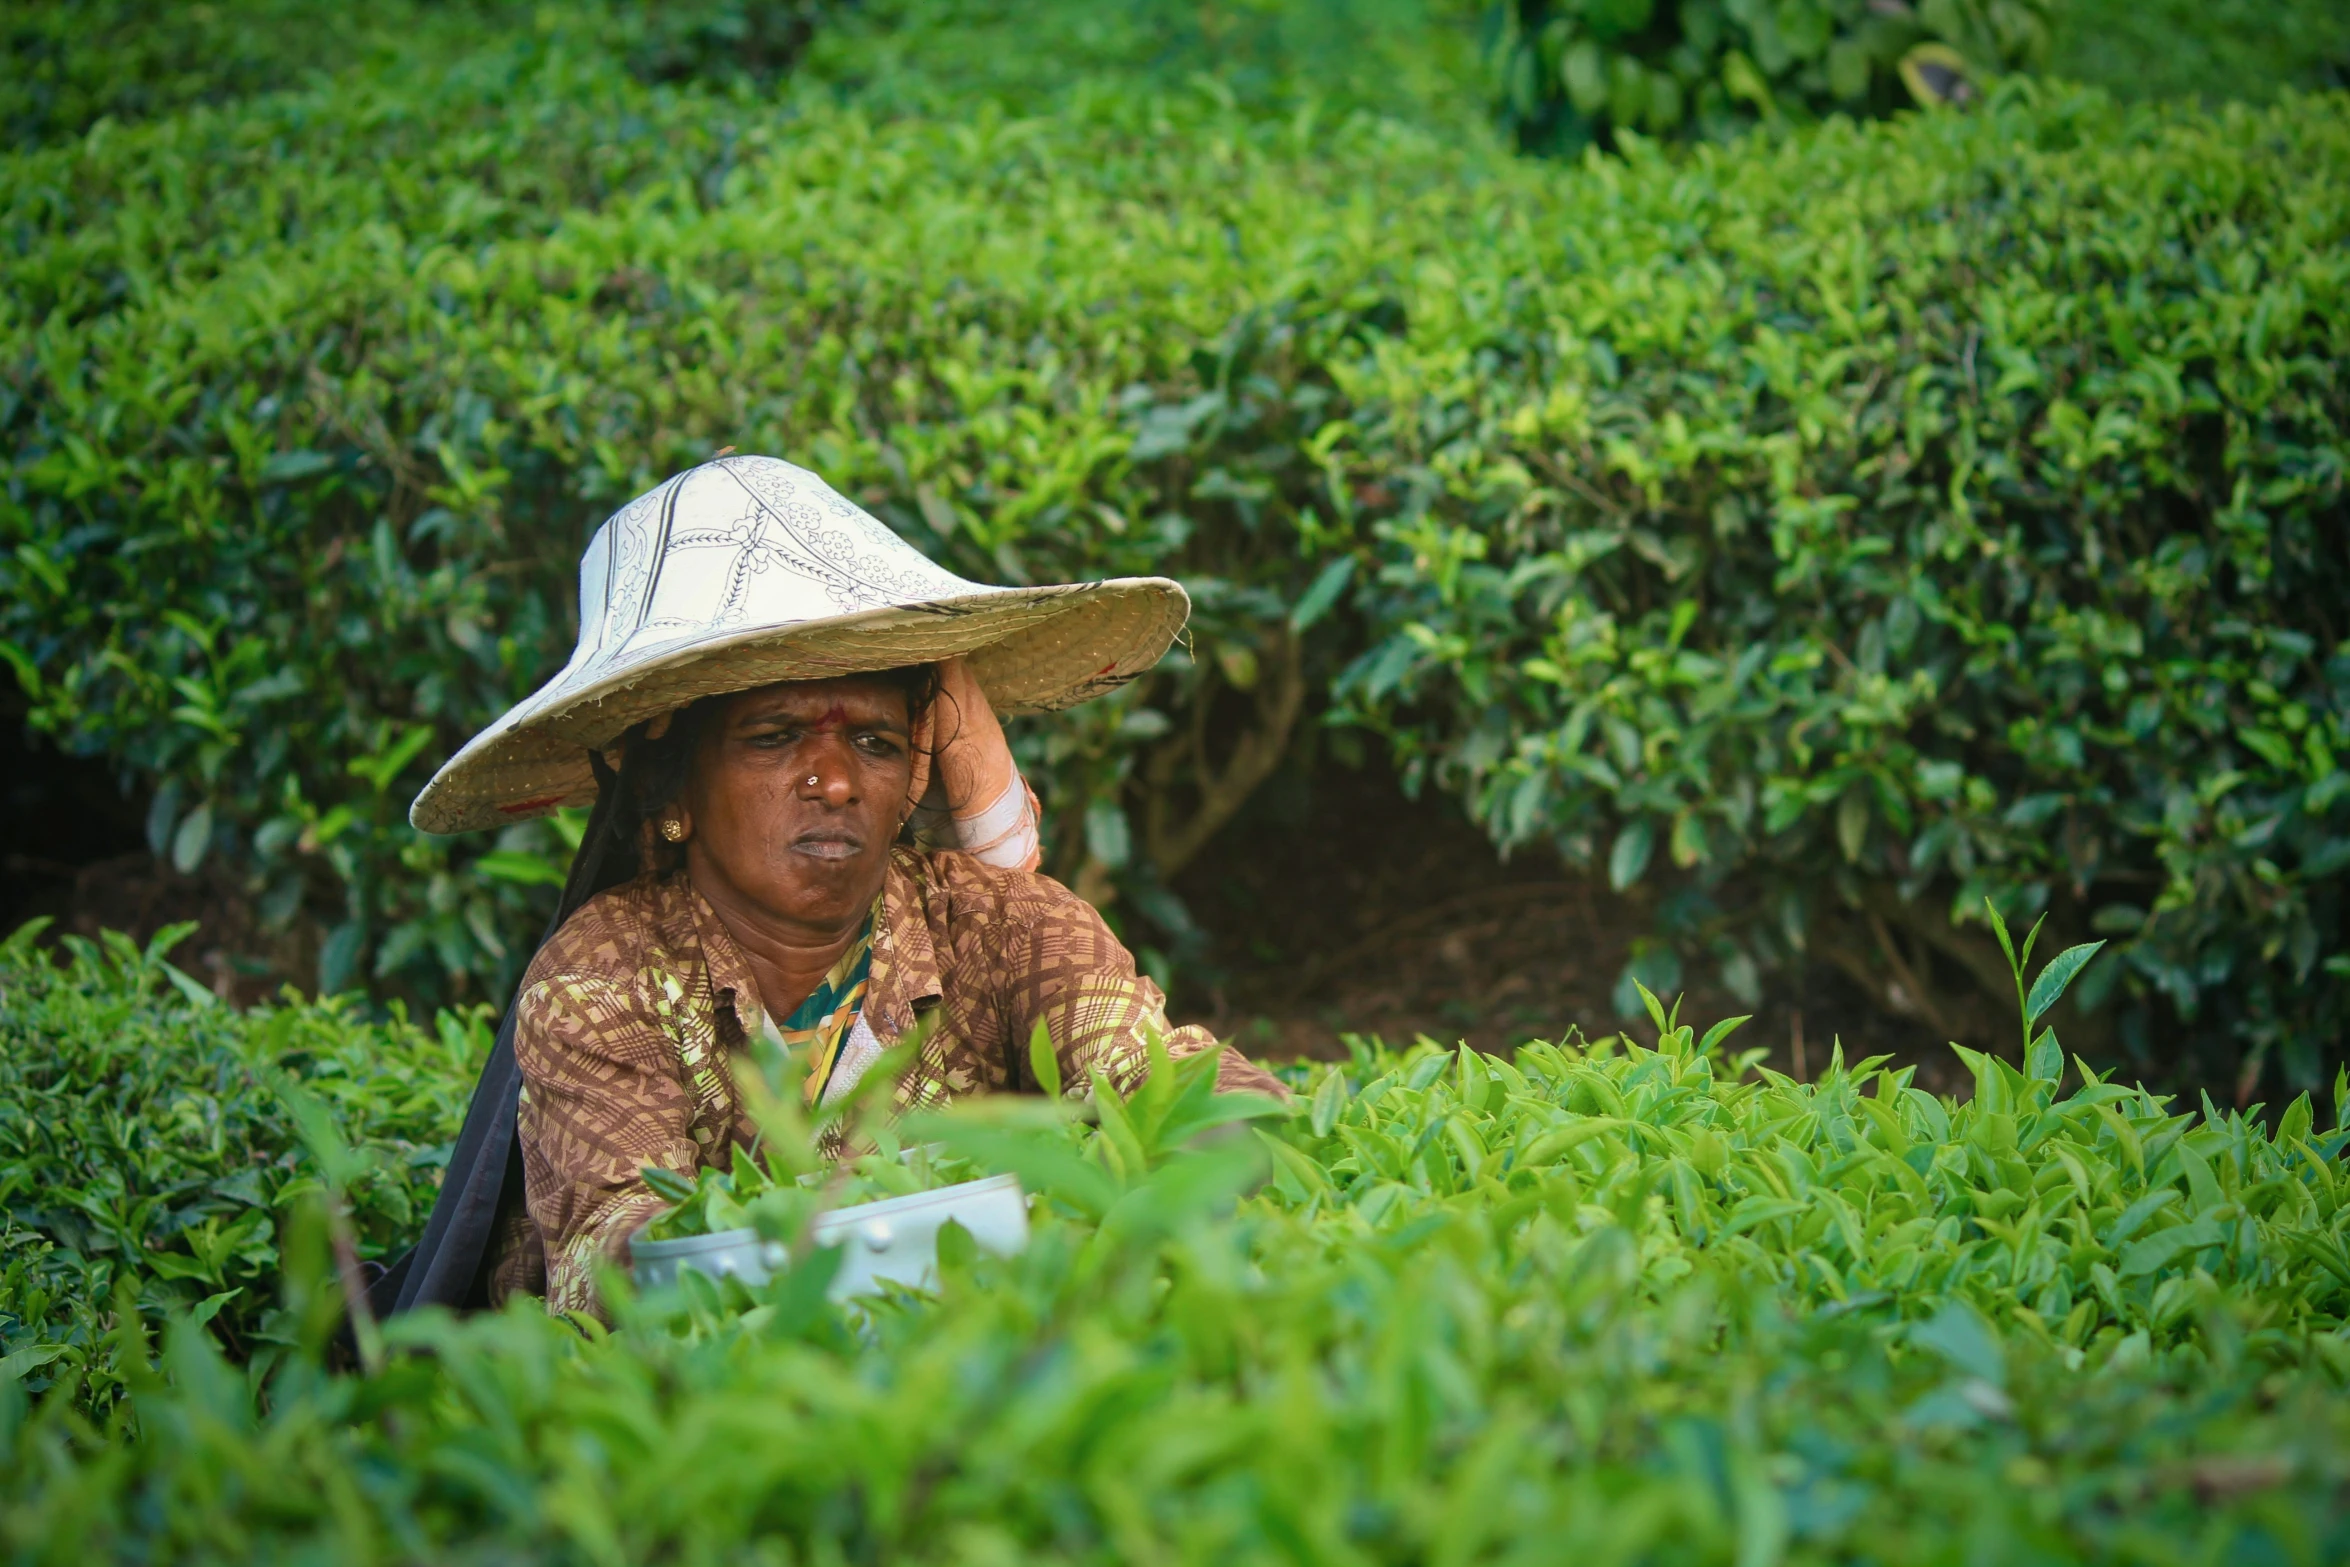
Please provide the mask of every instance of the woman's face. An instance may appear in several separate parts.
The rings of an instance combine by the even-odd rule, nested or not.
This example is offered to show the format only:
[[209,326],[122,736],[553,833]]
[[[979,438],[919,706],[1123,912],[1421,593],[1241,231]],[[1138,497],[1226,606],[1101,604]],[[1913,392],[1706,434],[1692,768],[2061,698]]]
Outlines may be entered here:
[[782,683],[736,695],[723,704],[696,742],[683,800],[690,874],[712,903],[810,930],[830,931],[862,918],[883,884],[891,843],[906,813],[912,774],[912,738],[905,694],[886,682],[855,676],[828,680]]

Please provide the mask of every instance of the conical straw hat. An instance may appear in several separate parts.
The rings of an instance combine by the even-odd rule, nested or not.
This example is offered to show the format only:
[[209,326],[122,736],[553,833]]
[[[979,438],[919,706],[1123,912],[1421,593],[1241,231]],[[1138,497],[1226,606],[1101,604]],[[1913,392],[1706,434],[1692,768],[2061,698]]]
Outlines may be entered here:
[[706,697],[774,683],[901,667],[967,654],[974,674],[998,712],[1061,709],[1114,689],[1155,665],[1187,618],[1189,601],[1180,585],[1158,577],[1022,588],[973,584],[934,563],[812,473],[774,458],[731,456],[688,470],[626,505],[601,527],[581,560],[579,644],[564,670],[470,741],[426,784],[409,813],[418,829],[443,834],[493,827],[593,801],[597,786],[585,752],[610,745],[634,724]]

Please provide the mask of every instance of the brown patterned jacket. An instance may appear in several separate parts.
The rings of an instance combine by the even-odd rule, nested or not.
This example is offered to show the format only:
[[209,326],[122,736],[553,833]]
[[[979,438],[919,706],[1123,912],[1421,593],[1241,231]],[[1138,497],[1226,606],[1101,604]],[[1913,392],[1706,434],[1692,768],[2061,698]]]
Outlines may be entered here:
[[[727,1159],[757,1134],[736,1094],[729,1063],[761,1031],[760,999],[744,958],[708,903],[680,876],[613,889],[585,903],[535,957],[517,1002],[516,1055],[524,1082],[519,1117],[529,1224],[514,1226],[499,1249],[498,1294],[544,1289],[550,1310],[598,1311],[592,1273],[598,1257],[626,1260],[627,1237],[662,1206],[638,1173],[647,1164],[687,1173]],[[1047,876],[988,866],[960,852],[895,849],[887,874],[863,1016],[884,1047],[935,1008],[939,1018],[894,1092],[900,1108],[928,1107],[971,1092],[1036,1090],[1026,1046],[1039,1020],[1049,1029],[1065,1084],[1079,1090],[1095,1068],[1129,1092],[1147,1071],[1147,1034],[1158,1031],[1177,1057],[1218,1048],[1206,1028],[1168,1026],[1163,998],[1091,906]],[[1218,1088],[1282,1094],[1271,1074],[1228,1049],[1218,1069]]]

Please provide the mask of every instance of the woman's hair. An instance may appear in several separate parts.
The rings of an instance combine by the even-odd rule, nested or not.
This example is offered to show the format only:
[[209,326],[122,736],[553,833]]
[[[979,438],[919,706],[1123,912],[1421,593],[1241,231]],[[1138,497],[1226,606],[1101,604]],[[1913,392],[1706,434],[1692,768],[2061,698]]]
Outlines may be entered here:
[[[697,750],[710,725],[739,691],[705,697],[673,713],[666,729],[657,737],[647,738],[652,719],[631,728],[621,739],[622,760],[615,776],[603,784],[618,794],[610,829],[619,849],[633,852],[638,874],[660,879],[684,867],[684,846],[663,840],[657,828],[661,818],[683,795]],[[917,728],[939,695],[940,683],[936,665],[922,664],[873,672],[860,676],[903,692],[910,726]]]

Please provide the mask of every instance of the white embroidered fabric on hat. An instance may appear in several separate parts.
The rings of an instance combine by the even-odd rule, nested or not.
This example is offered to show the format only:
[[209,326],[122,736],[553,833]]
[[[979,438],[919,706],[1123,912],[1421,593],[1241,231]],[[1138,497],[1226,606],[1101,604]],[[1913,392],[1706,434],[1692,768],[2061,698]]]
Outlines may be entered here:
[[429,782],[410,811],[416,827],[441,834],[494,826],[593,800],[596,784],[584,752],[609,745],[632,725],[698,699],[784,680],[815,678],[965,657],[993,707],[1002,712],[1067,707],[1122,684],[1154,664],[1183,625],[1190,604],[1180,585],[1159,577],[1019,588],[973,583],[934,563],[814,474],[774,458],[728,456],[680,474],[621,508],[599,529],[580,562],[580,636],[572,657],[550,681],[468,742]]

